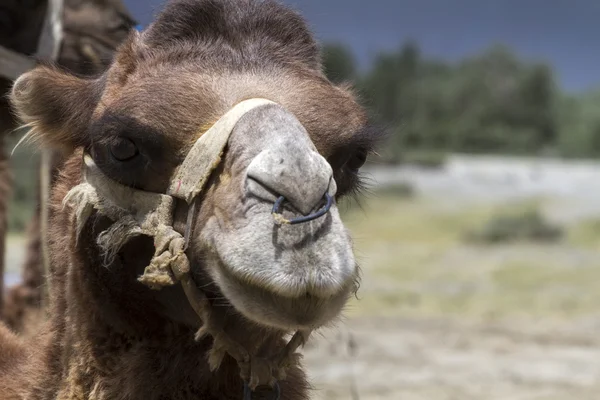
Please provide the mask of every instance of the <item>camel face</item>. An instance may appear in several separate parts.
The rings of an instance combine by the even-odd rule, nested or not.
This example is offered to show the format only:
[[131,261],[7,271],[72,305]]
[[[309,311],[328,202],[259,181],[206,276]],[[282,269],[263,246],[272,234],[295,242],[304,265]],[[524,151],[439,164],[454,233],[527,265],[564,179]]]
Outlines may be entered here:
[[285,198],[283,215],[290,219],[311,214],[324,207],[326,193],[334,197],[337,189],[331,166],[317,151],[305,129],[291,113],[279,106],[264,106],[248,113],[238,123],[232,133],[221,173],[214,182],[214,187],[204,201],[194,231],[198,233],[193,244],[198,250],[196,260],[203,260],[210,275],[228,300],[248,318],[265,325],[286,329],[316,328],[336,317],[353,289],[356,277],[356,268],[349,236],[342,223],[335,204],[325,215],[312,221],[292,225],[278,222],[272,213],[275,202],[281,197]]
[[[235,124],[218,168],[214,171],[198,204],[188,252],[192,267],[198,276],[208,276],[208,282],[197,282],[202,286],[214,283],[222,295],[247,318],[261,324],[282,329],[314,329],[334,319],[340,312],[348,297],[354,291],[357,274],[350,238],[343,225],[335,203],[324,216],[303,223],[292,225],[280,222],[271,212],[280,196],[285,199],[280,211],[283,218],[292,219],[312,214],[326,206],[326,195],[337,198],[338,188],[333,167],[318,150],[305,126],[283,104],[293,104],[279,92],[274,92],[273,99],[284,99],[279,103],[261,106],[248,112]],[[178,77],[190,79],[170,86],[181,90],[162,95],[173,100],[153,105],[144,102],[156,88],[157,82],[170,81],[166,72],[163,79],[139,77],[131,90],[129,86],[105,92],[119,95],[101,102],[90,129],[94,138],[90,150],[95,162],[107,176],[126,185],[153,192],[163,193],[189,151],[191,142],[203,136],[205,130],[222,112],[215,112],[215,117],[202,117],[210,108],[207,103],[217,103],[221,97],[210,101],[193,93],[233,92],[239,90],[251,92],[254,87],[264,90],[253,81],[248,88],[237,82],[212,89],[198,83],[195,74],[182,74]],[[188,208],[181,200],[176,211],[176,230],[184,233]],[[173,98],[180,97],[189,99],[185,108]],[[187,121],[187,115],[194,115],[195,123]],[[172,116],[170,121],[165,120],[165,115]],[[311,79],[303,85],[312,85]]]
[[[358,187],[357,172],[377,137],[367,128],[365,114],[348,89],[334,86],[323,76],[315,43],[299,16],[270,2],[223,2],[181,0],[172,2],[150,29],[140,34],[134,32],[117,53],[111,69],[97,80],[83,80],[43,66],[21,77],[13,87],[12,100],[22,119],[33,127],[33,137],[47,146],[70,151],[83,147],[105,176],[123,185],[154,193],[164,193],[194,144],[225,112],[246,99],[265,98],[276,104],[260,106],[244,114],[233,129],[222,157],[197,202],[187,252],[198,288],[214,287],[214,299],[224,299],[246,318],[264,326],[286,329],[315,329],[335,319],[356,287],[357,273],[350,237],[341,221],[335,201]],[[187,230],[189,205],[177,199],[173,226],[180,234]],[[327,207],[322,216],[296,225],[283,222],[313,214]]]

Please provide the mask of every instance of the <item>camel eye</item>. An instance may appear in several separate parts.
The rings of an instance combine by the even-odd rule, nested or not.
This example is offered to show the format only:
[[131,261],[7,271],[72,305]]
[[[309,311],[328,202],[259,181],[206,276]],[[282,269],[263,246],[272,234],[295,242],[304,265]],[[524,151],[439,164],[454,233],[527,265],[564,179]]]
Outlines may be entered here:
[[368,155],[368,153],[366,149],[360,149],[354,154],[353,154],[347,162],[346,166],[352,170],[357,171],[366,163],[366,162]]
[[131,160],[139,154],[138,149],[134,142],[128,139],[124,138],[120,138],[112,142],[109,147],[112,157],[117,160],[122,162]]

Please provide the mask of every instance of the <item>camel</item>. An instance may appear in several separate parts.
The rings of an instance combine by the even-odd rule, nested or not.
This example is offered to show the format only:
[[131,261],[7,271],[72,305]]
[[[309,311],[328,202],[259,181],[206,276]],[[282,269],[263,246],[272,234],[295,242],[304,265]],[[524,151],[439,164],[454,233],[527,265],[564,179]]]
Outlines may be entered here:
[[382,136],[370,124],[350,87],[333,85],[323,74],[318,45],[300,15],[274,0],[170,0],[146,31],[133,31],[117,51],[109,69],[97,78],[80,78],[44,65],[19,77],[9,97],[20,119],[30,127],[30,141],[64,155],[50,193],[48,239],[50,293],[49,318],[38,336],[25,340],[0,328],[0,391],[6,399],[243,399],[262,398],[306,400],[311,393],[298,351],[315,330],[335,323],[358,286],[359,272],[350,235],[340,219],[337,202],[360,187],[360,167]]
[[[107,68],[118,45],[125,39],[135,23],[120,0],[64,0],[63,41],[56,63],[65,69],[81,75],[96,76]],[[43,199],[40,199],[27,231],[28,243],[25,261],[22,270],[22,282],[6,292],[6,305],[2,307],[2,280],[4,268],[4,253],[7,205],[11,186],[11,175],[2,139],[0,151],[0,316],[15,332],[26,333],[28,325],[34,327],[41,311],[44,285],[44,264],[41,249],[41,236],[43,228],[41,211],[45,208]],[[24,4],[16,2],[0,6],[0,17],[5,23],[0,25],[0,44],[19,53],[30,55],[35,53],[46,6],[46,1],[37,0]],[[5,79],[0,79],[0,93],[4,94],[0,99],[0,133],[8,134],[16,128],[16,121],[10,113],[7,97],[12,83]],[[47,152],[43,160],[49,179],[53,181],[56,171],[55,165],[59,164],[61,156],[58,152]],[[42,180],[39,195],[45,195],[48,183]]]

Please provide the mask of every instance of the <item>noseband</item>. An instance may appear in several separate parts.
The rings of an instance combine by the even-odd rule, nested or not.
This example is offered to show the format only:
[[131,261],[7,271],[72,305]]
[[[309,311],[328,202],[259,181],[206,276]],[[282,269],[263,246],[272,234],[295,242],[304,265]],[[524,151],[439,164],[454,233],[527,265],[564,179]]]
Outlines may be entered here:
[[[201,326],[194,337],[197,342],[209,334],[213,339],[213,345],[209,353],[209,364],[212,372],[218,368],[224,356],[228,354],[237,361],[244,384],[242,394],[244,400],[250,400],[258,387],[271,390],[271,399],[276,400],[280,398],[279,381],[285,379],[287,369],[297,361],[296,350],[308,340],[311,330],[298,330],[279,355],[268,359],[252,354],[225,332],[223,319],[214,312],[206,294],[198,288],[192,276],[187,252],[192,234],[198,199],[212,173],[219,164],[230,135],[240,118],[255,108],[276,103],[263,99],[250,99],[237,104],[198,139],[172,178],[166,194],[146,192],[122,185],[104,175],[89,155],[84,155],[85,173],[84,182],[72,189],[65,198],[64,203],[74,206],[78,238],[85,223],[94,211],[112,220],[113,224],[98,236],[98,244],[108,259],[115,256],[119,249],[132,237],[144,235],[154,238],[155,253],[150,263],[138,280],[152,289],[157,290],[180,283],[188,301],[200,320]],[[293,225],[308,222],[321,217],[329,211],[333,203],[332,195],[325,194],[323,208],[309,215],[291,219],[283,218],[282,209],[286,200],[283,196],[278,198],[273,207],[272,213],[276,222]],[[189,204],[185,231],[183,235],[173,229],[176,198]]]

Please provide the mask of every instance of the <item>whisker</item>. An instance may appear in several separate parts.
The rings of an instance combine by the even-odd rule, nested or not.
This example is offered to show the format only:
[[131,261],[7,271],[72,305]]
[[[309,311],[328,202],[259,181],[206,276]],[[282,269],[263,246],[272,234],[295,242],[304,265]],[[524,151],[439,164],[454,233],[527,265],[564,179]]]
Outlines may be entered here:
[[30,128],[16,144],[10,153],[12,157],[19,146],[24,143],[32,144],[39,140],[35,134],[36,132],[35,123],[31,122],[14,129],[11,133],[13,133],[21,129]]

